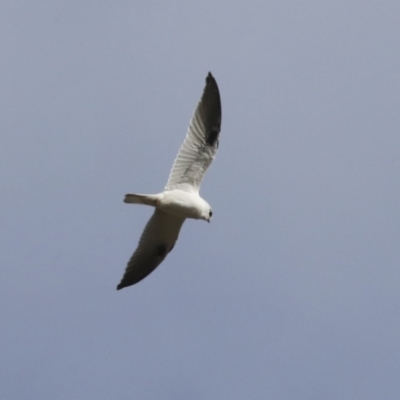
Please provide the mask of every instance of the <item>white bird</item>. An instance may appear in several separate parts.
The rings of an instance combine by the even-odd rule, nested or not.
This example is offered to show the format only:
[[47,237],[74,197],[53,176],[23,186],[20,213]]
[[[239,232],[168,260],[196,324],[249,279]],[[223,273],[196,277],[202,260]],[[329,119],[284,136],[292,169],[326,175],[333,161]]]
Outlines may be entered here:
[[175,245],[182,225],[186,218],[201,219],[210,222],[212,215],[211,207],[199,194],[200,185],[208,168],[215,157],[218,147],[221,122],[221,104],[218,86],[212,74],[208,73],[203,94],[195,110],[189,125],[188,132],[175,160],[164,192],[155,195],[127,194],[124,199],[125,203],[143,204],[155,207],[155,211],[146,226],[140,238],[138,246],[129,261],[122,279],[118,286],[117,290],[137,283],[150,274],[165,258]]

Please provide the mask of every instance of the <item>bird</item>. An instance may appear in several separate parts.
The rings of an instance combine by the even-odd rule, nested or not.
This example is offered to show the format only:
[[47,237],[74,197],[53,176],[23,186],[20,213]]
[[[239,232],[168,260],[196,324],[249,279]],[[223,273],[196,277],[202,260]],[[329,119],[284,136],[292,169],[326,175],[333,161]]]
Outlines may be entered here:
[[118,285],[117,290],[136,284],[145,278],[158,267],[174,247],[179,235],[180,230],[186,218],[205,220],[210,223],[213,213],[211,207],[199,194],[200,187],[206,172],[216,155],[219,143],[222,113],[220,94],[217,82],[209,71],[202,95],[191,118],[187,133],[173,164],[168,180],[163,192],[151,195],[145,194],[125,194],[124,202],[130,204],[141,204],[155,207],[154,211],[143,231],[136,249],[128,262],[122,278]]

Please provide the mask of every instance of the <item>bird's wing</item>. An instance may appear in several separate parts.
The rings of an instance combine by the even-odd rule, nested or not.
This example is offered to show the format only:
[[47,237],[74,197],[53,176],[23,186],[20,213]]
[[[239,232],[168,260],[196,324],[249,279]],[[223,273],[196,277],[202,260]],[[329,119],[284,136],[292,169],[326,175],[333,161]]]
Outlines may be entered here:
[[154,270],[164,259],[174,246],[185,218],[180,217],[163,211],[159,209],[156,209],[146,226],[139,241],[138,246],[128,263],[125,272],[121,281],[117,287],[118,290],[136,283],[142,280]]
[[209,73],[206,79],[206,84],[201,98],[191,119],[187,134],[175,160],[165,189],[169,190],[178,188],[183,190],[198,192],[203,178],[209,166],[215,157],[218,146],[218,141],[221,124],[221,104],[219,90],[216,82],[213,76]]

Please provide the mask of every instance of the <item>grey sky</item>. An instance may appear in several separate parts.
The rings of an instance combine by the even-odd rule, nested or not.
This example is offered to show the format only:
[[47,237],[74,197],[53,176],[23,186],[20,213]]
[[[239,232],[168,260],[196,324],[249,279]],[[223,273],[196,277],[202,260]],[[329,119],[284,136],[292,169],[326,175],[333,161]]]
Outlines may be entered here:
[[[400,391],[400,209],[400,115],[400,3],[396,1],[292,1],[261,2],[3,1],[0,5],[0,131],[1,237],[0,270],[0,398],[13,400],[58,399],[208,399],[341,400],[398,399]],[[202,92],[207,71],[212,71],[220,87],[223,115],[219,152],[204,181],[201,194],[213,206],[213,222],[186,221],[175,249],[154,273],[137,285],[117,293],[115,289],[152,209],[122,204],[124,193],[162,191],[196,103]]]

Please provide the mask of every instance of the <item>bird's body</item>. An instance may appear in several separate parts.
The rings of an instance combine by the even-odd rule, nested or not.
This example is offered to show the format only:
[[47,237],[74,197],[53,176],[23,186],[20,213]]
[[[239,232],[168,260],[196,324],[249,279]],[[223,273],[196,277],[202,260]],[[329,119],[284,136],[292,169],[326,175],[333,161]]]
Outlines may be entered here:
[[174,246],[179,234],[180,229],[186,218],[201,219],[210,222],[212,215],[211,207],[199,194],[200,185],[207,169],[213,160],[216,154],[221,123],[221,106],[218,86],[210,72],[206,79],[206,84],[203,94],[191,120],[186,137],[179,151],[172,168],[165,190],[161,193],[152,195],[138,194],[127,194],[124,199],[125,203],[149,205],[155,207],[155,211],[144,229],[137,248],[129,261],[122,279],[117,289],[135,284],[151,273],[164,259]]
[[204,219],[208,221],[212,218],[209,214],[211,208],[205,200],[201,198],[198,192],[189,192],[179,189],[171,189],[155,195],[137,195],[127,194],[124,200],[125,203],[150,205],[169,213],[179,217],[197,219]]

